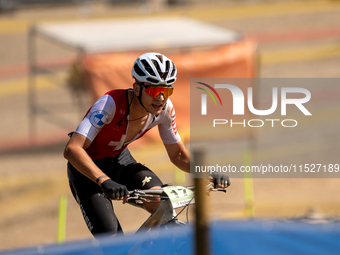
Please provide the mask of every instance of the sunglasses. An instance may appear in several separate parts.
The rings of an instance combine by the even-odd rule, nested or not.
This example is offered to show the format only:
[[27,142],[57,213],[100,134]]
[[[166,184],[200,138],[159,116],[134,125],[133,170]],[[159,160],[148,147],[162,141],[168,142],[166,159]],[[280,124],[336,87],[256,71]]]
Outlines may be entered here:
[[162,93],[165,98],[170,97],[168,96],[172,95],[173,91],[174,88],[171,86],[157,86],[147,85],[143,85],[145,88],[145,93],[151,96],[156,98],[156,97]]

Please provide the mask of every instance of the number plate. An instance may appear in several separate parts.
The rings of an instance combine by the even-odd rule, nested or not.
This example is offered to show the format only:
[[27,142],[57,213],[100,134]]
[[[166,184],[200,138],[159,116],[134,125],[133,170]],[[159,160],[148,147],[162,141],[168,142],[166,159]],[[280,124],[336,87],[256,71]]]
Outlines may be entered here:
[[[194,195],[193,191],[181,186],[170,186],[168,187],[164,187],[163,189],[164,191],[168,196],[171,202],[174,209],[182,207],[190,203],[191,204],[193,204],[195,201],[193,197],[194,197]],[[191,199],[191,203],[190,201]]]

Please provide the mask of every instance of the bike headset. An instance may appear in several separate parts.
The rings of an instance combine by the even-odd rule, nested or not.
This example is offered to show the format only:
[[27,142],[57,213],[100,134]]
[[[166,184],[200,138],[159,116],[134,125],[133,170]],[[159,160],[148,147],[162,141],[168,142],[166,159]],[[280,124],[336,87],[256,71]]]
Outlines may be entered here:
[[[177,70],[175,64],[170,59],[163,55],[159,53],[155,53],[146,53],[137,58],[133,66],[131,74],[140,88],[138,99],[141,105],[148,111],[145,107],[142,102],[142,97],[143,87],[146,88],[145,92],[153,97],[157,97],[161,93],[163,93],[164,97],[168,97],[172,94],[173,90],[172,84],[176,81]],[[144,83],[149,83],[153,85],[144,85]]]

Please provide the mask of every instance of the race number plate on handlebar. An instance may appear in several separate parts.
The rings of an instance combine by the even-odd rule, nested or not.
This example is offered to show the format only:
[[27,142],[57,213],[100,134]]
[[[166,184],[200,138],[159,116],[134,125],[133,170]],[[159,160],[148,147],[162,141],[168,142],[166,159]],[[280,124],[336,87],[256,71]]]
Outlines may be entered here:
[[170,200],[174,209],[182,207],[188,205],[190,202],[190,204],[194,204],[195,202],[194,198],[194,194],[192,190],[186,188],[181,186],[171,186],[167,187],[164,187],[163,189],[165,193],[166,193]]

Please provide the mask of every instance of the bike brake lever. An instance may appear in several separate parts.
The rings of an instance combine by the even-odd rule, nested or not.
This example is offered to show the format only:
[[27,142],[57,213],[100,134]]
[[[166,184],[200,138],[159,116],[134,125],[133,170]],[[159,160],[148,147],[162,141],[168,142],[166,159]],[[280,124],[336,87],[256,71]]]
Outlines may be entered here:
[[222,188],[218,188],[216,189],[212,189],[212,191],[220,191],[226,193],[227,191],[227,190]]
[[[139,190],[133,190],[135,191],[130,191],[129,194],[131,198],[151,198],[155,197],[155,196],[151,194],[147,194],[143,191]],[[167,198],[165,197],[159,197],[162,198]]]
[[141,195],[145,195],[145,192],[144,192],[140,190],[136,189],[137,190],[130,191],[128,192],[130,196],[133,195],[138,195],[136,196]]

